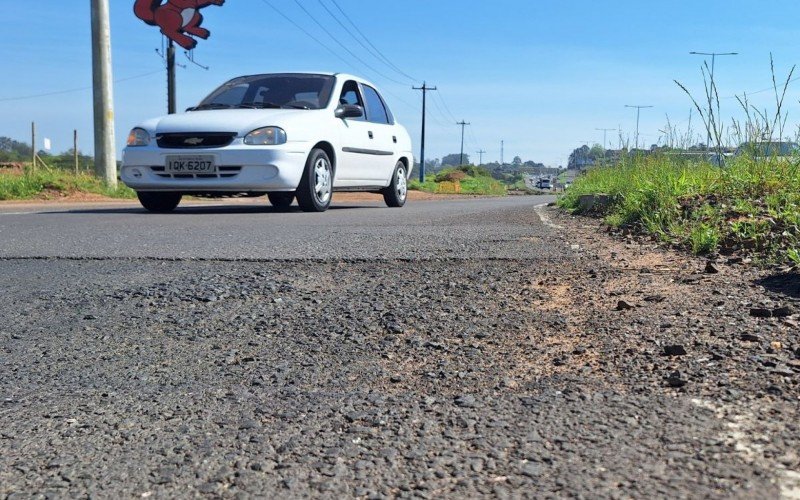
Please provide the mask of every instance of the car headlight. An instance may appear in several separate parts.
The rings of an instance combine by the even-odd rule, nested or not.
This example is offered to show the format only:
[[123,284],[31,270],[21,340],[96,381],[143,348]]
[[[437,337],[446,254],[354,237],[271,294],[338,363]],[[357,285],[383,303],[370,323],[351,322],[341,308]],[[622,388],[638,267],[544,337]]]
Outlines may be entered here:
[[278,127],[265,127],[253,131],[246,135],[244,139],[244,144],[257,146],[272,145],[279,145],[287,143],[287,136],[285,131]]
[[146,146],[150,144],[151,138],[149,133],[145,130],[141,128],[133,128],[128,137],[127,146],[131,146],[135,147],[142,146]]

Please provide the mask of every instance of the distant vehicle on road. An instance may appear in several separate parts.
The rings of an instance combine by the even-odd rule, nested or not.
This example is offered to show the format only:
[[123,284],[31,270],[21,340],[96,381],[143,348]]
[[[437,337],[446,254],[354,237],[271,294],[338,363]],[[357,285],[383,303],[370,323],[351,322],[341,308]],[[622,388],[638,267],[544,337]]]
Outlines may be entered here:
[[553,188],[552,187],[550,179],[544,178],[538,180],[536,186],[539,189],[545,190],[549,190]]
[[175,209],[185,194],[219,197],[241,194],[257,196],[266,194],[274,208],[287,209],[296,198],[301,210],[321,213],[329,208],[333,191],[365,191],[381,193],[389,207],[403,207],[407,197],[407,184],[414,162],[410,137],[405,128],[397,123],[386,102],[374,85],[360,78],[344,74],[286,73],[238,77],[224,84],[186,113],[165,116],[145,121],[130,131],[122,162],[121,180],[137,192],[141,204],[151,212],[169,212]]

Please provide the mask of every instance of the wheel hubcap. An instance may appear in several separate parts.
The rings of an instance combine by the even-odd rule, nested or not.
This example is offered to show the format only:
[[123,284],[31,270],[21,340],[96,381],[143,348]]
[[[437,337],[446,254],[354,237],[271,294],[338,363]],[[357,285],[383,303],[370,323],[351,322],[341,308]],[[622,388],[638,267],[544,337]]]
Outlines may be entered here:
[[406,199],[407,193],[407,181],[405,173],[404,168],[398,168],[397,175],[397,183],[396,181],[397,189],[397,193],[401,201]]
[[325,204],[330,200],[332,189],[332,180],[331,169],[328,161],[323,158],[319,158],[316,162],[314,167],[315,179],[315,196],[319,202]]

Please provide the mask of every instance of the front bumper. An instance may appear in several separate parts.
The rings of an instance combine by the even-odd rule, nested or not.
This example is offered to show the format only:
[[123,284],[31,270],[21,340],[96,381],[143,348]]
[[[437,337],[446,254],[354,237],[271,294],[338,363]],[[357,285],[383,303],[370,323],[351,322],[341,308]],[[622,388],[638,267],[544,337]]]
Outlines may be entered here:
[[[223,192],[275,192],[296,190],[302,177],[309,151],[304,143],[290,143],[280,146],[244,146],[240,141],[224,148],[204,149],[162,149],[155,145],[143,147],[129,147],[124,150],[120,179],[129,187],[137,191]],[[169,175],[164,170],[167,155],[213,155],[218,169],[217,174],[199,175]]]

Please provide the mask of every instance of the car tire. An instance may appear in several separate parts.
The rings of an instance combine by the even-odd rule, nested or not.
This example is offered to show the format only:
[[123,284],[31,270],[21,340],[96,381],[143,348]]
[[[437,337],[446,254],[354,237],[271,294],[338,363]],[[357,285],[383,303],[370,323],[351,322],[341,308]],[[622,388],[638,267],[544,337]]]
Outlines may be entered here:
[[268,196],[269,201],[275,210],[281,211],[285,211],[289,209],[293,202],[295,197],[295,193],[277,192],[279,193],[269,193]]
[[399,208],[404,206],[406,202],[408,190],[407,185],[407,172],[405,164],[402,162],[398,162],[393,173],[392,179],[389,186],[382,191],[386,205],[393,208]]
[[297,200],[300,207],[304,212],[324,212],[328,210],[332,201],[334,172],[332,163],[326,152],[321,149],[313,149],[309,155],[301,181],[296,193]]
[[148,211],[156,213],[166,213],[171,212],[177,208],[182,198],[182,193],[164,192],[137,192],[137,196],[142,206]]

